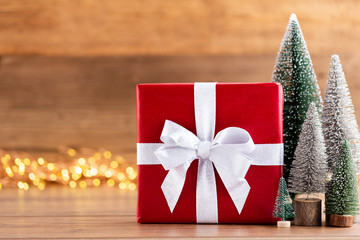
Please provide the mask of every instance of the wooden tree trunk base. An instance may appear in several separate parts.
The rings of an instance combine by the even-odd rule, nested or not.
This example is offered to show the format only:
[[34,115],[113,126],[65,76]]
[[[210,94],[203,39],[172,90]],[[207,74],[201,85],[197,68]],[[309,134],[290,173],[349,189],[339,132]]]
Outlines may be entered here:
[[[326,214],[325,217],[326,221],[324,222],[326,222],[326,226],[330,226],[330,214]],[[354,224],[357,224],[357,215],[353,216],[354,220],[353,221]]]
[[340,215],[330,214],[330,224],[331,226],[342,227],[351,227],[353,225],[354,221],[354,217],[350,215]]
[[287,228],[291,226],[291,222],[289,221],[278,221],[277,223],[277,227],[283,228]]
[[304,198],[294,199],[294,207],[295,213],[294,224],[300,226],[321,226],[321,214],[322,216],[321,207],[321,199],[311,198],[308,199]]

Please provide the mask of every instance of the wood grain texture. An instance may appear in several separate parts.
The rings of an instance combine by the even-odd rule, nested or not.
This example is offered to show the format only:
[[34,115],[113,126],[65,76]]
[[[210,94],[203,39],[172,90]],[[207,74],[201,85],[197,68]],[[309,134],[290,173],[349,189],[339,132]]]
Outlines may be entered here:
[[336,227],[352,227],[354,222],[354,216],[348,215],[340,215],[330,214],[330,225]]
[[322,222],[322,200],[320,199],[310,198],[298,198],[294,200],[294,206],[295,214],[294,221],[295,225],[300,226],[321,226]]
[[[173,56],[100,57],[88,58],[66,57],[48,57],[34,56],[22,57],[6,56],[2,58],[0,70],[0,147],[8,149],[19,149],[35,151],[53,151],[62,145],[93,147],[104,147],[121,154],[128,160],[132,161],[136,160],[136,110],[135,87],[137,83],[166,82],[194,82],[198,81],[237,82],[266,82],[270,81],[276,55],[264,55],[262,56]],[[360,55],[349,54],[340,56],[350,88],[358,121],[360,121],[360,81],[360,72],[355,70],[360,68]],[[325,89],[325,83],[331,55],[314,55],[313,60],[322,93]]]
[[359,51],[360,29],[359,1],[353,0],[344,1],[314,0],[295,1],[279,0],[262,1],[258,0],[190,0],[181,1],[171,0],[130,0],[60,0],[35,0],[31,1],[17,0],[0,0],[0,55],[23,54],[95,56],[104,55],[167,55],[200,54],[273,54],[277,51],[288,21],[289,16],[293,11],[297,14],[310,49],[313,54],[329,54],[334,52],[344,54]]
[[166,239],[174,238],[179,239],[191,239],[195,238],[210,239],[329,239],[360,239],[360,224],[354,224],[353,228],[313,227],[292,226],[288,228],[279,228],[275,225],[222,225],[170,224],[136,224],[136,192],[123,192],[117,188],[104,187],[81,189],[74,189],[58,186],[50,186],[43,191],[32,188],[28,191],[13,189],[1,189],[0,195],[0,239],[110,239],[139,239],[150,238],[155,239],[159,238]]

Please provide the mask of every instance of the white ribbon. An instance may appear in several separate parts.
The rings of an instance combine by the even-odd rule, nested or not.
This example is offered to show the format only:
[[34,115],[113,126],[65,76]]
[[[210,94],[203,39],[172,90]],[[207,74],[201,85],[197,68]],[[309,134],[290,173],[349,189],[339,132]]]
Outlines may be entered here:
[[215,83],[195,83],[194,88],[195,114],[197,136],[183,127],[171,121],[166,120],[161,136],[161,140],[164,144],[155,151],[156,156],[165,169],[169,171],[165,178],[161,187],[171,212],[173,211],[177,203],[183,188],[188,168],[193,160],[199,159],[198,168],[196,198],[196,210],[197,222],[202,223],[218,223],[218,212],[216,186],[214,167],[215,167],[223,183],[236,207],[240,215],[250,190],[250,187],[245,179],[245,176],[251,164],[252,159],[249,155],[256,149],[250,134],[246,130],[235,127],[230,127],[221,131],[214,137],[216,113],[216,104]]
[[[266,143],[264,144],[255,144],[255,151],[247,155],[252,159],[251,166],[283,166],[283,143]],[[155,151],[165,144],[162,143],[137,143],[137,164],[140,165],[161,165],[161,164],[155,154]]]

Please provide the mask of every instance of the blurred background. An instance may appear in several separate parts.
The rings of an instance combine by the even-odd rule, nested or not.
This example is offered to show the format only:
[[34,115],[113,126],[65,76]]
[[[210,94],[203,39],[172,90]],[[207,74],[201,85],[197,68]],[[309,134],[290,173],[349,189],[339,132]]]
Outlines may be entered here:
[[72,151],[86,147],[103,154],[105,159],[115,156],[122,156],[115,161],[136,164],[136,105],[135,86],[140,83],[213,81],[222,82],[270,82],[276,56],[291,13],[296,13],[306,40],[323,95],[331,54],[340,54],[359,122],[360,118],[360,13],[360,1],[346,1],[306,0],[301,1],[273,0],[266,1],[246,0],[186,0],[182,1],[168,0],[101,0],[35,0],[31,1],[15,0],[10,1],[0,0],[0,146],[10,159],[19,152],[34,153],[64,153],[75,156]]

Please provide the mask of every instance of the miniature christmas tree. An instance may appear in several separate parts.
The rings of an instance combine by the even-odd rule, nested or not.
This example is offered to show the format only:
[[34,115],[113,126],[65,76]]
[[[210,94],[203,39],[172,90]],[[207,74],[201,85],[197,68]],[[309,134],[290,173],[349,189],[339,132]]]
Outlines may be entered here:
[[347,215],[357,215],[359,210],[358,201],[358,188],[356,174],[355,169],[355,165],[352,158],[350,144],[346,139],[342,145],[340,151],[337,161],[334,173],[331,180],[329,184],[328,192],[326,195],[326,214]]
[[287,219],[294,217],[294,211],[292,206],[292,202],[288,192],[286,182],[285,180],[282,176],[280,179],[278,191],[274,208],[273,215],[273,216],[277,218],[281,218],[283,222]]
[[317,79],[313,67],[309,52],[300,27],[295,14],[291,14],[289,22],[285,34],[283,38],[274,69],[272,81],[280,83],[283,87],[284,91],[283,127],[284,145],[284,178],[288,178],[291,165],[301,130],[301,127],[305,119],[306,112],[311,102],[314,102],[320,113],[322,100],[321,100],[319,87],[317,83]]
[[326,151],[328,158],[328,165],[330,172],[334,171],[339,154],[343,139],[347,139],[351,145],[353,160],[359,164],[360,160],[360,148],[359,150],[360,142],[360,136],[352,102],[345,76],[338,55],[332,55],[328,77],[327,86],[325,93],[324,107],[323,112],[323,123],[324,135],[326,146]]
[[307,112],[306,116],[299,139],[292,165],[289,178],[289,191],[293,193],[305,193],[308,195],[311,193],[320,193],[325,192],[325,183],[327,172],[327,168],[325,148],[324,137],[323,137],[320,119],[316,107],[315,103],[311,103]]

